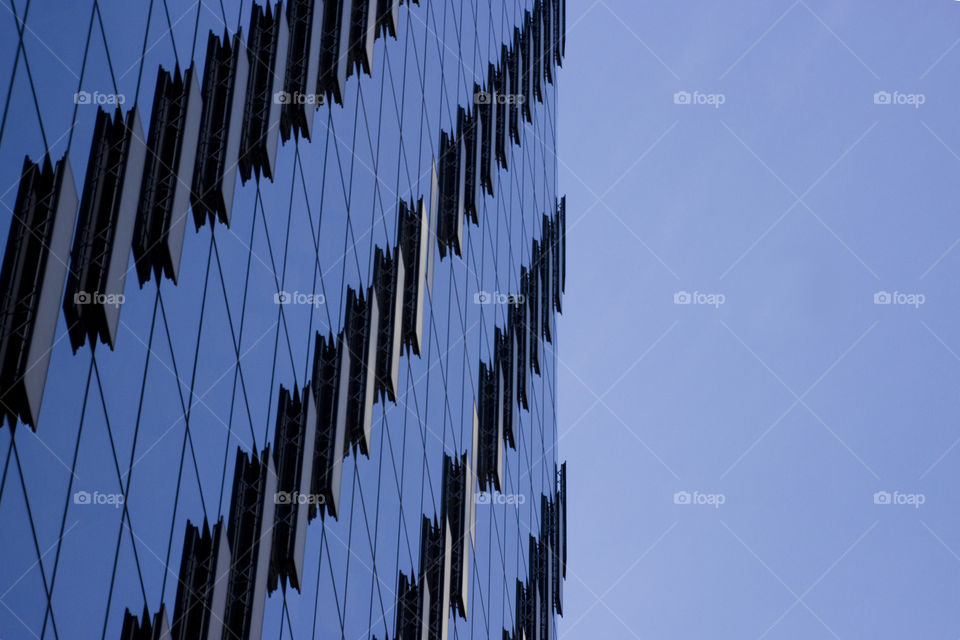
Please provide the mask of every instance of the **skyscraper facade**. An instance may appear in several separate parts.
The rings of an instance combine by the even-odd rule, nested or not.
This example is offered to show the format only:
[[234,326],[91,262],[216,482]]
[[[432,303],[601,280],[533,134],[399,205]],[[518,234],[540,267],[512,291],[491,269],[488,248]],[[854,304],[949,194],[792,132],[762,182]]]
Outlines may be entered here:
[[0,638],[347,638],[555,638],[566,566],[566,470],[557,453],[556,374],[565,268],[565,204],[557,185],[557,82],[565,47],[565,0],[290,0],[275,2],[10,0],[0,27],[5,96],[0,131],[2,262],[0,302]]

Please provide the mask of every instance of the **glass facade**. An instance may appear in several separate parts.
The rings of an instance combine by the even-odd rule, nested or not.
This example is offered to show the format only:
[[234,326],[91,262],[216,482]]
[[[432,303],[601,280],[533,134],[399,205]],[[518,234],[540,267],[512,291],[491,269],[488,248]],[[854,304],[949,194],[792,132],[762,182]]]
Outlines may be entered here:
[[565,206],[557,185],[557,80],[564,47],[565,1],[314,0],[256,5],[249,2],[11,0],[0,26],[0,91],[6,91],[0,134],[0,241],[6,248],[0,285],[0,399],[7,421],[0,434],[0,638],[555,638],[565,565],[566,477],[556,449],[557,325],[563,287]]

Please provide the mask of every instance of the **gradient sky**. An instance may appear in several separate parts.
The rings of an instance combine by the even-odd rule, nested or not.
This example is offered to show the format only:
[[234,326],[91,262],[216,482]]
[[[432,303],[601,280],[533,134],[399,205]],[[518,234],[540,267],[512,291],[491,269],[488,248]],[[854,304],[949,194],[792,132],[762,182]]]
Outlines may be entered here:
[[[960,61],[960,3],[948,0],[862,2],[815,0],[656,3],[631,0],[569,1],[560,104],[560,181],[568,206],[567,298],[560,326],[560,457],[569,460],[569,556],[562,638],[956,638],[960,633],[960,521],[958,513],[960,338],[957,270],[960,266],[960,122],[956,117]],[[723,295],[723,305],[673,304],[676,292]],[[722,505],[674,504],[675,493],[697,494]],[[874,504],[878,490],[898,500],[917,504]],[[674,95],[683,90],[704,104],[676,104]],[[890,292],[892,304],[873,304],[877,292]]]

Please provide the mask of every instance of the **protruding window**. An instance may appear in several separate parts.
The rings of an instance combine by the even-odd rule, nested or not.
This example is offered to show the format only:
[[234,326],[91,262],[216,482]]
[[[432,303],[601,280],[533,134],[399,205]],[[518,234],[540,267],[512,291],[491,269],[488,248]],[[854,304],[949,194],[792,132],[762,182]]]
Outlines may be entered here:
[[380,316],[377,297],[373,287],[368,288],[366,298],[348,287],[344,331],[345,340],[350,352],[351,367],[350,372],[347,424],[347,446],[354,445],[358,447],[361,453],[369,457],[372,417],[376,385],[377,345]]
[[386,397],[397,404],[399,380],[399,365],[403,335],[403,303],[405,272],[403,259],[396,250],[393,256],[379,247],[375,248],[374,268],[374,279],[379,309],[376,378],[376,387],[381,399]]
[[531,255],[531,268],[526,273],[522,267],[521,272],[521,286],[524,298],[524,305],[527,309],[525,324],[527,336],[527,359],[531,369],[540,375],[540,343],[539,286],[539,273],[535,266],[539,258],[539,252],[538,243],[534,240]]
[[0,276],[0,409],[13,430],[18,417],[36,430],[61,305],[78,203],[76,188],[67,155],[53,167],[48,156],[38,165],[25,157]]
[[565,0],[552,0],[554,5],[553,36],[554,57],[557,65],[562,67],[563,51],[563,43],[565,27]]
[[394,636],[396,640],[426,640],[429,636],[429,612],[431,608],[431,601],[429,585],[423,581],[418,587],[415,577],[408,578],[403,572],[399,572],[397,591],[397,607],[395,632]]
[[[318,497],[322,510],[337,519],[341,485],[343,461],[346,439],[346,424],[351,358],[342,336],[336,342],[332,335],[324,337],[316,333],[312,385],[317,407],[316,438],[314,452],[312,493]],[[310,518],[316,517],[317,505],[310,504]]]
[[539,265],[540,277],[540,290],[541,296],[540,303],[542,327],[542,332],[546,340],[552,342],[555,298],[553,289],[554,279],[553,270],[554,260],[552,254],[552,236],[548,218],[543,215]]
[[553,84],[553,74],[554,50],[555,46],[553,40],[554,32],[552,24],[554,20],[553,13],[553,9],[555,5],[555,0],[542,0],[541,13],[543,23],[542,32],[543,44],[542,48],[543,52],[543,71],[545,79],[551,84]]
[[467,454],[463,453],[458,462],[446,454],[444,458],[443,475],[442,518],[450,528],[452,540],[450,591],[451,603],[462,618],[467,620],[467,606],[470,583],[469,561],[475,537],[475,506],[473,478]]
[[436,160],[431,159],[431,171],[429,187],[429,199],[427,204],[428,228],[427,260],[426,283],[427,292],[432,301],[432,290],[435,256],[435,248],[438,243],[437,237],[438,213],[440,206],[440,183]]
[[280,118],[284,100],[278,99],[277,93],[283,91],[288,42],[290,33],[282,3],[277,1],[272,10],[269,1],[265,8],[253,2],[251,11],[249,45],[250,68],[246,94],[239,166],[243,183],[247,182],[255,171],[258,180],[261,174],[273,181],[280,124]]
[[353,5],[350,49],[352,56],[350,71],[355,67],[370,76],[372,67],[374,51],[374,42],[376,37],[378,0],[353,0]]
[[480,170],[479,119],[477,115],[477,107],[475,106],[472,111],[466,111],[462,107],[458,107],[458,130],[462,140],[461,151],[464,192],[463,201],[465,213],[469,215],[474,225],[479,225],[478,214],[479,200],[482,196],[479,185],[480,181],[479,170]]
[[478,381],[479,397],[479,443],[477,471],[479,485],[483,490],[491,484],[497,491],[501,491],[502,481],[503,418],[503,404],[502,400],[504,383],[502,372],[498,367],[481,362]]
[[152,618],[146,605],[140,618],[130,612],[129,609],[125,610],[121,636],[121,640],[171,640],[171,634],[167,617],[165,606],[161,604],[160,609]]
[[461,256],[464,206],[464,189],[465,167],[462,161],[464,154],[462,153],[463,141],[462,137],[456,139],[445,131],[441,131],[440,142],[439,183],[438,240],[438,245],[441,257],[445,257],[448,249]]
[[280,95],[283,103],[281,112],[280,131],[284,143],[295,134],[311,140],[314,114],[321,102],[317,86],[322,32],[323,0],[288,0],[286,16],[290,31],[285,74],[284,93]]
[[399,242],[404,262],[405,279],[404,292],[403,341],[405,346],[419,356],[421,355],[424,306],[424,299],[426,292],[427,254],[430,249],[428,241],[429,235],[429,223],[426,219],[426,210],[422,197],[418,204],[408,206],[405,202],[400,203],[399,228]]
[[520,127],[520,112],[522,105],[521,90],[522,86],[520,70],[521,48],[521,35],[520,30],[515,28],[512,46],[508,52],[507,63],[509,70],[509,91],[511,98],[510,103],[510,134],[515,144],[519,146],[521,142]]
[[145,148],[138,110],[134,106],[124,118],[119,108],[112,117],[102,109],[98,110],[67,279],[64,310],[72,346],[75,353],[89,337],[92,345],[98,338],[113,349],[115,345],[144,167]]
[[245,45],[240,32],[231,38],[225,31],[222,42],[213,32],[209,34],[202,87],[202,112],[192,190],[194,220],[197,230],[209,219],[211,223],[218,219],[229,227],[231,216],[240,148],[249,64]]
[[226,635],[255,640],[261,638],[268,577],[270,566],[275,504],[274,499],[277,489],[277,479],[269,446],[265,447],[259,457],[255,449],[251,457],[238,448],[235,467],[228,530],[228,538],[233,557],[228,588],[226,613],[224,621]]
[[433,525],[427,517],[423,517],[421,532],[420,579],[421,590],[427,584],[432,595],[429,602],[429,610],[422,615],[429,620],[428,640],[447,640],[449,623],[451,561],[452,549],[451,531],[445,520],[438,525],[434,519]]
[[353,9],[353,0],[325,0],[325,11],[323,21],[323,35],[321,45],[321,56],[319,84],[327,96],[342,105],[349,64],[349,51]]
[[533,80],[535,65],[533,58],[533,24],[532,17],[529,11],[525,11],[523,29],[521,33],[521,49],[520,72],[521,92],[524,97],[522,108],[522,112],[527,122],[532,123]]
[[481,144],[480,163],[480,185],[490,196],[494,196],[493,167],[495,153],[496,137],[495,133],[496,125],[496,102],[493,95],[496,86],[494,81],[495,69],[491,64],[489,70],[489,78],[486,88],[482,90],[475,84],[475,90],[477,109],[479,113],[480,127],[481,132],[479,138]]
[[191,65],[183,75],[178,66],[172,75],[161,67],[158,72],[147,143],[147,149],[137,216],[132,246],[140,285],[146,284],[153,272],[159,284],[161,273],[177,283],[185,232],[190,206],[190,183],[193,177],[202,108],[199,85],[196,78],[195,67]]
[[502,397],[503,431],[504,438],[511,448],[516,449],[515,438],[517,386],[517,353],[516,336],[508,324],[506,329],[495,328],[496,364],[504,380]]
[[510,147],[509,142],[509,135],[510,131],[509,122],[511,108],[510,104],[512,96],[509,95],[510,89],[508,52],[506,45],[502,45],[500,63],[495,72],[495,89],[493,98],[496,103],[496,126],[495,130],[496,138],[496,154],[500,165],[504,170],[508,169],[508,159]]
[[378,32],[378,36],[382,34],[388,34],[396,39],[397,37],[397,27],[399,19],[399,10],[400,0],[379,0],[377,11],[378,19],[377,24]]
[[525,617],[527,638],[542,638],[541,631],[542,592],[540,588],[539,573],[539,555],[537,541],[531,534],[529,538],[528,563],[528,578],[526,588],[526,608]]
[[532,44],[531,73],[534,95],[538,102],[543,102],[543,92],[542,87],[543,83],[544,49],[543,16],[543,12],[540,0],[535,0],[532,20],[531,24],[532,30]]
[[[529,310],[525,303],[520,302],[512,306],[510,310],[510,333],[514,336],[515,344],[516,378],[516,388],[515,401],[518,408],[528,409],[528,372],[527,359],[529,339],[526,327]],[[521,267],[521,283],[525,278],[525,267]]]
[[213,528],[212,532],[204,520],[202,531],[187,521],[178,579],[178,586],[172,623],[172,639],[177,640],[195,640],[199,638],[221,638],[223,634],[231,559],[231,552],[222,518]]
[[268,585],[271,592],[277,588],[279,579],[285,588],[288,583],[300,593],[303,580],[303,568],[309,507],[315,501],[312,492],[313,466],[318,419],[312,386],[308,384],[303,390],[302,396],[295,388],[292,397],[288,390],[281,386],[279,395],[277,419],[274,440],[274,460],[277,477],[277,493],[273,496],[266,496],[275,503],[273,546],[273,554]]

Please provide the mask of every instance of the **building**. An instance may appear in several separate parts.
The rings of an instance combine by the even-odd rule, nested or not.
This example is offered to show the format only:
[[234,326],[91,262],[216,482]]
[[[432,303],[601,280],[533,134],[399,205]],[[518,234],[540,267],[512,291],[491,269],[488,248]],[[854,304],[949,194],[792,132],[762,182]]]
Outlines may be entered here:
[[565,203],[558,195],[556,153],[557,73],[564,54],[564,0],[352,1],[73,3],[53,7],[14,1],[4,25],[8,93],[0,127],[4,259],[0,276],[0,465],[0,637],[10,638],[555,638],[566,562],[566,473],[556,454],[556,352],[565,267]]

